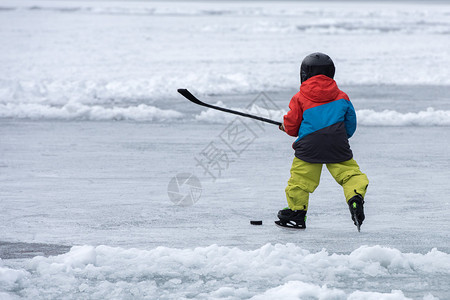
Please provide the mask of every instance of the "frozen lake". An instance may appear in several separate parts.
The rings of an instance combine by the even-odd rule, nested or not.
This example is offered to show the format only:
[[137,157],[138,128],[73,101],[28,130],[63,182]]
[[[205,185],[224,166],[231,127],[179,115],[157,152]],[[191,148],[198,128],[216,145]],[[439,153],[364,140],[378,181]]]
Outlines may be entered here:
[[[150,249],[160,245],[181,248],[215,244],[252,249],[266,243],[296,242],[307,249],[320,251],[323,247],[333,252],[346,252],[362,244],[391,246],[406,252],[425,252],[434,247],[449,252],[449,223],[446,216],[450,202],[443,196],[448,192],[449,165],[448,142],[450,134],[446,127],[361,127],[351,142],[355,155],[364,171],[370,175],[370,187],[366,202],[367,217],[361,234],[356,233],[340,188],[325,169],[318,190],[312,195],[307,230],[300,233],[280,230],[272,224],[278,210],[285,206],[284,190],[293,156],[290,146],[290,138],[281,134],[275,126],[266,128],[239,157],[229,152],[229,162],[215,180],[198,165],[195,159],[211,142],[220,146],[220,135],[227,125],[217,124],[160,124],[113,122],[42,122],[2,120],[1,124],[2,180],[3,239],[69,245],[109,245]],[[187,207],[174,206],[167,195],[169,180],[177,173],[193,173],[200,178],[203,189],[200,199],[195,205]],[[249,226],[249,219],[259,219],[265,221],[262,227]]]
[[[307,229],[301,232],[283,230],[273,225],[277,210],[285,206],[284,191],[292,158],[291,140],[272,125],[261,129],[255,124],[248,123],[258,136],[239,157],[231,157],[227,167],[215,181],[194,160],[212,143],[221,144],[220,136],[229,124],[214,124],[196,121],[171,123],[48,121],[2,120],[0,124],[2,140],[1,181],[2,239],[6,241],[51,244],[45,249],[38,245],[10,245],[3,250],[11,259],[1,261],[4,267],[30,272],[2,287],[26,297],[35,293],[54,297],[66,292],[82,299],[86,294],[123,297],[198,298],[249,298],[264,291],[270,294],[265,287],[279,287],[281,295],[304,291],[308,286],[314,295],[324,294],[328,297],[363,299],[376,292],[386,293],[395,299],[420,298],[429,294],[444,299],[449,296],[448,287],[450,255],[448,214],[450,209],[448,198],[449,158],[449,131],[447,127],[407,126],[394,127],[362,126],[350,143],[362,169],[370,176],[370,186],[366,201],[366,220],[359,235],[352,222],[340,188],[325,169],[320,187],[311,197]],[[168,183],[173,176],[183,172],[194,173],[200,179],[203,191],[198,203],[190,207],[175,206],[168,198]],[[69,252],[69,257],[37,258],[29,262],[17,257],[28,257],[21,249],[33,249],[39,255],[54,255],[67,251],[69,245],[93,245]],[[280,261],[290,264],[297,254],[299,261],[315,261],[309,265],[302,262],[294,271],[288,265],[278,270]],[[255,275],[260,272],[259,258],[277,279]],[[212,262],[224,265],[225,270],[218,275]],[[250,219],[263,220],[263,226],[250,226]],[[120,275],[116,264],[123,265],[127,273]],[[171,261],[177,261],[185,271],[180,272]],[[199,277],[190,273],[210,274],[211,278]],[[255,258],[257,262],[247,265],[244,261]],[[444,252],[425,254],[434,248]],[[391,294],[391,290],[401,290],[404,294]],[[47,275],[57,279],[47,284]],[[243,278],[251,278],[248,289]],[[306,279],[301,272],[312,272]],[[342,270],[346,263],[354,267]],[[338,291],[324,289],[323,284]],[[353,291],[371,292],[359,295]],[[343,254],[342,261],[334,256]],[[413,265],[418,259],[421,267]]]
[[[394,3],[238,2],[214,3],[210,2],[38,1],[4,1],[0,6],[0,45],[0,299],[445,299],[450,299],[450,185],[450,96],[450,61],[450,6],[446,4]],[[350,142],[356,159],[370,181],[365,207],[366,219],[359,234],[353,224],[341,189],[324,168],[319,188],[311,196],[306,231],[281,230],[273,224],[278,210],[286,206],[284,191],[293,157],[292,139],[274,127],[195,106],[176,93],[176,88],[188,88],[204,101],[281,120],[289,101],[298,88],[298,70],[301,59],[311,51],[325,51],[336,61],[338,85],[349,95],[357,111],[359,127]],[[202,186],[193,196],[197,202],[190,206],[176,206],[169,197],[171,179],[180,174],[194,174]],[[236,144],[230,137],[234,128],[247,128],[247,142]],[[221,155],[216,168],[202,168],[203,158],[208,154]],[[263,226],[250,226],[250,220],[263,220]],[[183,185],[180,194],[190,194],[190,189]]]

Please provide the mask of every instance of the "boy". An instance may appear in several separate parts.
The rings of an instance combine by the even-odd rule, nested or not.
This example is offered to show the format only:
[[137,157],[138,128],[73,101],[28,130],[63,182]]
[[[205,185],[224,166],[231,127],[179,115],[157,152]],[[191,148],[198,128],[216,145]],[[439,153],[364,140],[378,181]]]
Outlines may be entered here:
[[305,222],[308,206],[309,194],[313,192],[319,184],[322,167],[324,163],[333,177],[342,187],[355,225],[359,227],[365,218],[363,207],[366,190],[369,182],[367,176],[361,172],[358,165],[354,159],[348,140],[356,130],[356,116],[355,111],[347,95],[338,88],[334,80],[335,68],[334,63],[328,55],[321,53],[314,53],[307,56],[302,62],[300,72],[301,85],[300,90],[291,100],[289,105],[290,111],[285,115],[280,129],[290,135],[298,138],[293,144],[295,155],[291,170],[291,176],[285,189],[288,207],[278,212],[279,220],[275,222],[281,226],[293,228],[306,228]]

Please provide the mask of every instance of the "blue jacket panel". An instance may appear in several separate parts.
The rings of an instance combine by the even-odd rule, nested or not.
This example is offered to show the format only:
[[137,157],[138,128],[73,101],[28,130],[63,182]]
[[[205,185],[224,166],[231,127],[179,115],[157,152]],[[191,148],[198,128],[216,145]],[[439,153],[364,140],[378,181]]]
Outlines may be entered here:
[[345,99],[342,99],[327,103],[311,108],[310,108],[303,112],[303,119],[299,131],[297,141],[314,132],[340,122],[344,122],[348,139],[352,136],[356,130],[356,114],[353,106],[351,102]]

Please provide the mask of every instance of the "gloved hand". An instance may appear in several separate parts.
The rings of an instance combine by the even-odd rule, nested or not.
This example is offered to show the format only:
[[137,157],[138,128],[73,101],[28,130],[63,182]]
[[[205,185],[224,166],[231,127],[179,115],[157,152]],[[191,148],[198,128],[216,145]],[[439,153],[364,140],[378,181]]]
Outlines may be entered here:
[[284,132],[285,132],[284,126],[283,123],[280,125],[279,124],[279,129]]

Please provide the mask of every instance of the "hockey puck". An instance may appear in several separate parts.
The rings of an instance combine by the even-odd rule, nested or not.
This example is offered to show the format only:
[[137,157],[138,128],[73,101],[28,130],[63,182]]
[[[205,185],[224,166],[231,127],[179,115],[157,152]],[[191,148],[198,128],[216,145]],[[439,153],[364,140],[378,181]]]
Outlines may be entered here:
[[255,221],[257,220],[251,220],[250,223],[252,225],[262,225],[262,221],[261,220]]

